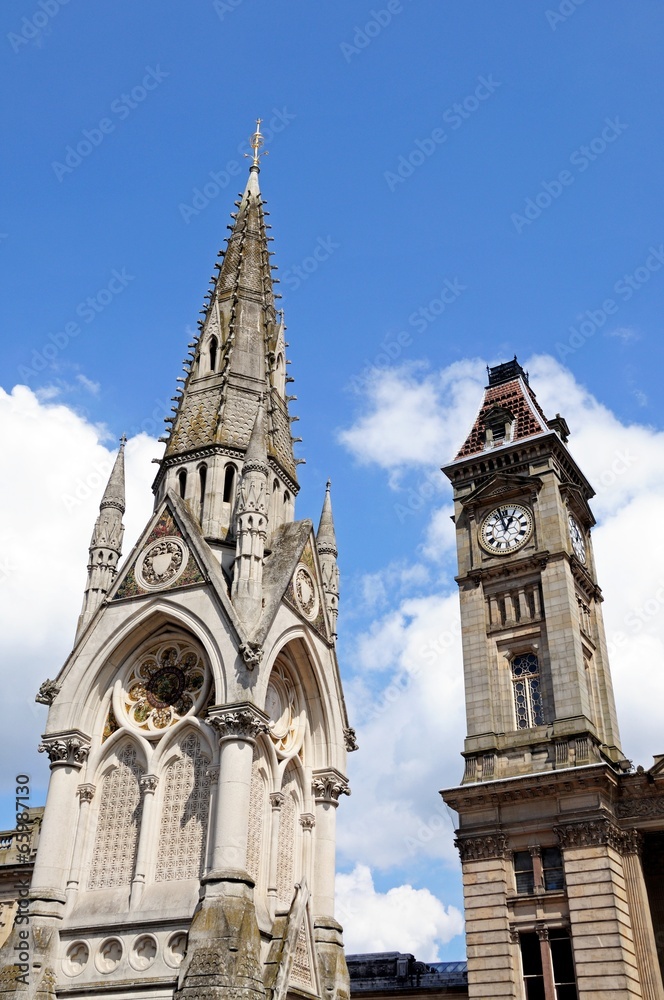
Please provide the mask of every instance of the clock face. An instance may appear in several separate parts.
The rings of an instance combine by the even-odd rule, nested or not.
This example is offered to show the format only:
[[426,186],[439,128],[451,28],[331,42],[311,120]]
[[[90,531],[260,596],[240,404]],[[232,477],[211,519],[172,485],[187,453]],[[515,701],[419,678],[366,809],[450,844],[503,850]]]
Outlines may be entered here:
[[491,511],[483,520],[480,531],[480,541],[485,550],[495,555],[504,555],[512,553],[522,547],[531,536],[533,524],[532,514],[528,509],[518,504],[504,504]]
[[586,549],[584,535],[582,530],[575,518],[570,514],[568,518],[569,532],[573,550],[578,559],[585,564],[586,560]]

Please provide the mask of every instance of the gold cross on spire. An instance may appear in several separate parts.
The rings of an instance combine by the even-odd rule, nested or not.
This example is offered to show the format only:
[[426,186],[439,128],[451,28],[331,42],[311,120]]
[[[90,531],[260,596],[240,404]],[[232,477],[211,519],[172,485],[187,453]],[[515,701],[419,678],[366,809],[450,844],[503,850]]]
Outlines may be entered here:
[[[253,150],[253,155],[252,166],[260,167],[260,160],[261,156],[268,155],[268,151],[261,150],[264,144],[264,138],[260,131],[260,127],[262,119],[258,118],[256,121],[256,131],[252,135],[249,140],[250,145]],[[249,156],[252,154],[245,154],[245,156]]]

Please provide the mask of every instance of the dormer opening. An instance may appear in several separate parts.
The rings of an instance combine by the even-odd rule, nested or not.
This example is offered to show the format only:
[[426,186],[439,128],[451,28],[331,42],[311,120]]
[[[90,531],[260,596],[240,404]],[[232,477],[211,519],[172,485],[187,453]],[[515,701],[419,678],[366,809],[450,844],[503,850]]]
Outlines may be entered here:
[[178,474],[178,482],[179,494],[182,499],[184,499],[186,494],[187,472],[187,469],[181,469]]
[[515,421],[514,415],[508,410],[502,407],[495,407],[487,413],[484,419],[485,435],[485,449],[496,447],[510,442],[514,439]]
[[218,352],[218,341],[215,335],[210,337],[208,350],[210,370],[212,372],[216,371]]
[[201,464],[198,469],[199,477],[199,519],[202,525],[205,506],[206,487],[207,475],[207,464]]

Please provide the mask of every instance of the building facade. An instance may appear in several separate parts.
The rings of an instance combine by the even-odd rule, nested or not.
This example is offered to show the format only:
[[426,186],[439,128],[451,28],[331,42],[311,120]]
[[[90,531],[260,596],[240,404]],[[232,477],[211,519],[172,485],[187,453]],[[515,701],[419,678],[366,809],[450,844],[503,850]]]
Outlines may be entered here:
[[621,750],[592,543],[592,489],[567,448],[568,429],[563,417],[545,418],[525,373],[516,360],[493,368],[476,421],[454,461],[444,469],[454,488],[467,723],[462,786],[441,792],[446,803],[459,813],[458,846],[463,868],[469,996],[481,1000],[500,996],[520,1000],[662,1000],[664,945],[664,756],[651,769],[634,771]]
[[154,514],[123,565],[124,442],[120,448],[93,531],[84,600],[73,651],[56,679],[45,683],[38,697],[51,705],[41,749],[50,758],[51,776],[32,879],[29,922],[16,924],[0,955],[0,995],[85,1000],[96,996],[180,1000],[306,997],[347,1000],[349,984],[339,923],[334,920],[335,814],[339,799],[347,793],[346,752],[356,747],[346,716],[335,650],[338,591],[337,551],[328,484],[318,529],[293,517],[298,486],[287,369],[284,322],[276,310],[266,213],[259,186],[260,131],[252,138],[255,154],[211,287],[174,404],[154,485]]

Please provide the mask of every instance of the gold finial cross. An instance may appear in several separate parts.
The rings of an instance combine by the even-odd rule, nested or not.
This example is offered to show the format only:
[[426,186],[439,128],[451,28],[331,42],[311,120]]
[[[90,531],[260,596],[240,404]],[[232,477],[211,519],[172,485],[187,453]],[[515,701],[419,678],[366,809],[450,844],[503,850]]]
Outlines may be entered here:
[[[264,138],[260,131],[260,127],[262,119],[258,118],[256,121],[256,130],[250,138],[249,141],[250,145],[253,150],[253,155],[252,166],[260,167],[260,160],[261,156],[268,155],[268,151],[262,151],[262,147],[264,144]],[[245,154],[245,156],[249,156],[252,154]]]

